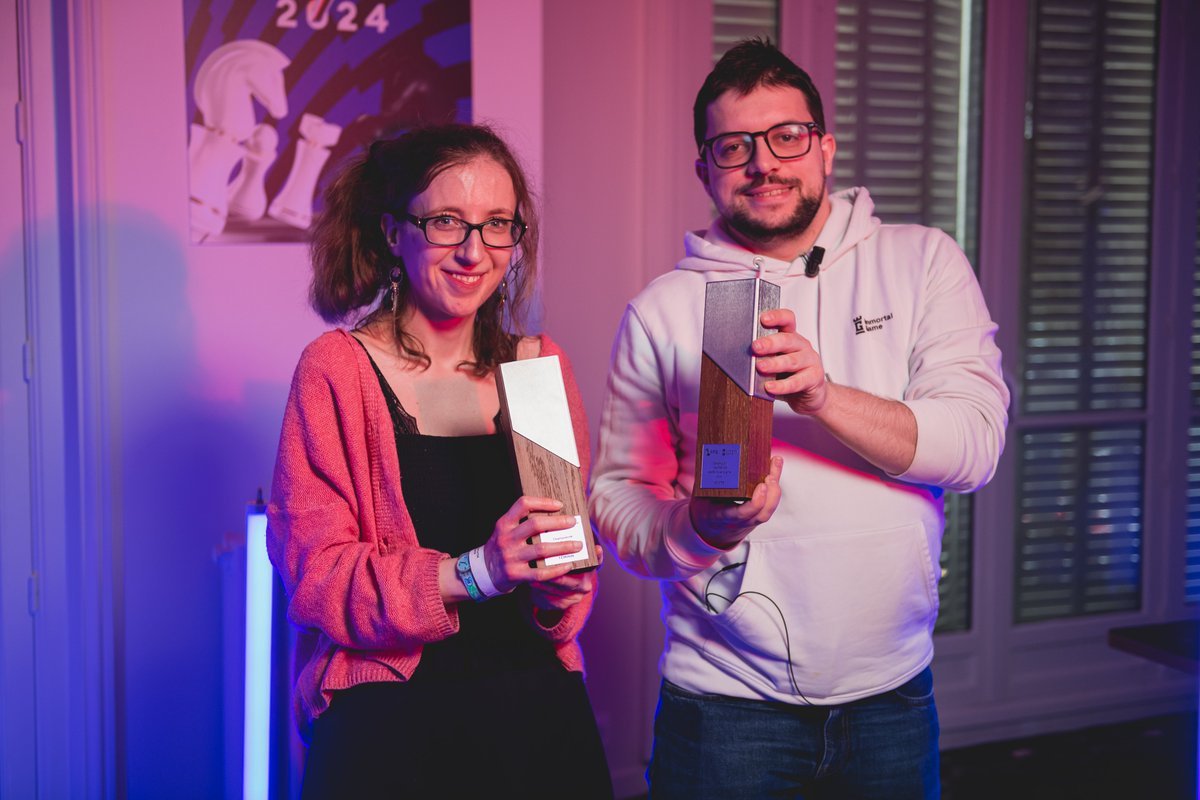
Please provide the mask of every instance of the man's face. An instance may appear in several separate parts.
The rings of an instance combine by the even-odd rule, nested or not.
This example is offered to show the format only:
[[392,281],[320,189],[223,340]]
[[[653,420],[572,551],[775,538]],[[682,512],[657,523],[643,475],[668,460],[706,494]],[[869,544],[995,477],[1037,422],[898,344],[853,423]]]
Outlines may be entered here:
[[[812,146],[804,156],[783,161],[774,156],[762,137],[755,137],[753,155],[746,165],[734,168],[717,168],[707,148],[696,164],[697,173],[730,233],[757,252],[770,252],[781,247],[786,253],[778,257],[795,258],[799,253],[788,250],[789,245],[803,238],[826,202],[826,177],[831,174],[835,145],[829,134],[818,138],[813,134]],[[785,122],[809,122],[813,120],[803,93],[791,87],[769,87],[759,86],[746,95],[725,91],[708,107],[706,139],[723,133],[739,131],[757,132]]]

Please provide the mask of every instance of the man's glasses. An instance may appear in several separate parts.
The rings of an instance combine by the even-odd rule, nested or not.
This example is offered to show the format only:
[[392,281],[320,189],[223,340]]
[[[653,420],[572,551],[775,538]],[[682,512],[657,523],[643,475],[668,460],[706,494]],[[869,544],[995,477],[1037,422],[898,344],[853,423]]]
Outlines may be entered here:
[[464,243],[474,230],[478,230],[485,246],[495,248],[511,248],[518,244],[527,229],[527,225],[519,220],[500,218],[491,218],[481,223],[473,224],[453,216],[444,214],[425,217],[420,217],[405,213],[406,220],[421,229],[428,243],[435,245],[456,247]]
[[766,130],[757,132],[746,132],[742,131],[723,133],[704,141],[701,147],[701,155],[706,147],[718,168],[732,168],[744,166],[753,158],[756,137],[762,137],[769,150],[777,159],[786,160],[800,157],[810,152],[813,135],[821,136],[825,132],[814,122],[789,122],[776,125]]

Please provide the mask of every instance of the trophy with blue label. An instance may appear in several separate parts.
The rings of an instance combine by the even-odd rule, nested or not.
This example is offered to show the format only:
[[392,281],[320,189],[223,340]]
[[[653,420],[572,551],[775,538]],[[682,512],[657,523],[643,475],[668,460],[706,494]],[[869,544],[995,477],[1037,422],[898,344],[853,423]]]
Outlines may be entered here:
[[700,383],[694,497],[748,499],[769,471],[774,400],[762,387],[766,377],[758,375],[756,359],[751,350],[751,341],[772,332],[760,326],[761,313],[780,307],[780,289],[778,285],[756,278],[708,283],[706,289],[702,361]]

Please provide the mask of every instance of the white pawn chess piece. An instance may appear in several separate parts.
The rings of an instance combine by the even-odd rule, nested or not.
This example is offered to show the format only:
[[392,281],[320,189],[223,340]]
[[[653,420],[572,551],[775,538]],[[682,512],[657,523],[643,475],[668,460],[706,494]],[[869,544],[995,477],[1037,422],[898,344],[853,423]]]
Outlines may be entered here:
[[291,170],[285,185],[271,203],[268,212],[271,217],[301,229],[306,229],[311,225],[313,201],[316,186],[321,170],[330,156],[330,147],[336,144],[342,132],[342,126],[331,123],[316,115],[304,114],[299,125],[301,137],[297,144]]
[[203,125],[192,125],[189,149],[192,241],[199,241],[223,231],[227,217],[230,176],[238,162],[247,152],[242,143],[252,135],[256,126],[254,99],[263,104],[270,115],[278,119],[287,115],[287,100],[283,72],[291,61],[274,46],[255,40],[239,40],[222,45],[207,57],[198,71],[193,89],[195,100],[203,121]]
[[240,172],[229,187],[228,214],[230,218],[245,221],[254,221],[262,218],[266,211],[268,202],[265,187],[266,172],[277,157],[278,134],[272,126],[262,123],[257,126],[245,144],[245,152]]

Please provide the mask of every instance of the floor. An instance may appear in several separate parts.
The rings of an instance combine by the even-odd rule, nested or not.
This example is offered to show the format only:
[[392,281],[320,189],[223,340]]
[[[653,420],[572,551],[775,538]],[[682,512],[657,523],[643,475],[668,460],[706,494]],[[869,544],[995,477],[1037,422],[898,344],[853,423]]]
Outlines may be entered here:
[[1079,731],[993,743],[942,752],[943,800],[986,800],[990,798],[1016,798],[1020,800],[1196,800],[1197,715],[1193,712],[1086,729]]

